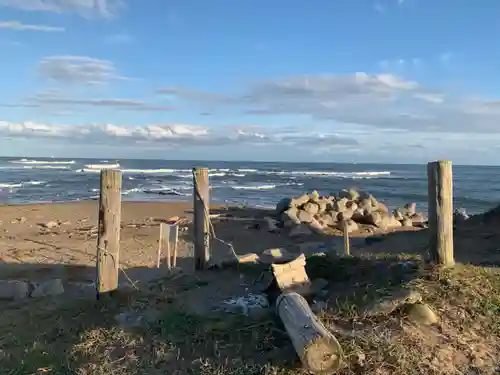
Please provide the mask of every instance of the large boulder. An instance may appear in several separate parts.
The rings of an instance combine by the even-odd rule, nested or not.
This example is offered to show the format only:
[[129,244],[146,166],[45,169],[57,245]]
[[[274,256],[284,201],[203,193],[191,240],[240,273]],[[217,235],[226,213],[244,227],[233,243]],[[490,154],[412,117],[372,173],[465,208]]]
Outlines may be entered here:
[[376,212],[377,211],[388,214],[389,212],[389,210],[387,206],[382,203],[378,202],[374,208]]
[[401,221],[405,218],[403,214],[400,209],[395,209],[393,212],[394,217],[398,220]]
[[320,209],[319,205],[310,201],[303,206],[303,210],[308,213],[312,215],[315,215],[319,213]]
[[305,211],[301,210],[298,213],[298,218],[301,223],[310,223],[313,219],[313,215]]
[[348,220],[343,220],[339,222],[338,227],[339,229],[343,231],[345,227],[346,229],[347,227],[347,233],[351,233],[356,231],[359,230],[359,226],[358,225],[355,221],[351,219],[346,219]]
[[413,215],[410,216],[411,219],[414,225],[417,224],[423,224],[427,222],[427,219],[423,213],[419,212],[418,212]]
[[298,218],[299,210],[295,207],[291,207],[283,213],[281,217],[284,224],[284,226],[290,226],[297,225],[301,223],[300,219]]
[[290,198],[283,198],[277,203],[276,208],[276,214],[279,215],[280,215],[290,207],[292,199]]
[[338,212],[342,212],[346,209],[347,203],[350,201],[346,198],[342,198],[334,202],[334,210]]
[[352,201],[355,200],[357,200],[360,196],[360,195],[356,190],[352,189],[344,189],[340,191],[339,190],[338,196],[341,198],[345,198]]
[[416,203],[409,203],[404,206],[405,212],[408,216],[411,216],[416,214],[417,213],[416,208]]
[[314,191],[309,194],[310,200],[314,202],[318,201],[320,197],[319,193],[316,190]]
[[310,198],[310,196],[306,194],[303,195],[298,197],[293,198],[290,203],[290,206],[293,207],[300,207],[309,202]]

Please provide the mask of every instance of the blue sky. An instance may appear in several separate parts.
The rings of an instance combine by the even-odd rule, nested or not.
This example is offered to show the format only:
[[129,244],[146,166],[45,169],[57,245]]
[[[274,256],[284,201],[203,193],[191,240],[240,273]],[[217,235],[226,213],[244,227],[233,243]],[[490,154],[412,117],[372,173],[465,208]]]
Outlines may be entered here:
[[275,160],[305,161],[422,162],[445,157],[460,163],[496,164],[500,153],[500,49],[499,2],[494,0],[378,0],[325,1],[273,0],[234,1],[230,0],[0,0],[0,155],[30,156],[135,157],[174,159]]

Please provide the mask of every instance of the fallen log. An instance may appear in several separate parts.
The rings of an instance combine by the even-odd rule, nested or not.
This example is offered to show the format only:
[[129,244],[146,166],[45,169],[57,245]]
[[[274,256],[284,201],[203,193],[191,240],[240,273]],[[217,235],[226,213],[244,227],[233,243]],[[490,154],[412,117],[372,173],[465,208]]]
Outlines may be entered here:
[[304,367],[308,370],[316,374],[325,373],[332,374],[339,369],[341,364],[342,352],[342,348],[337,340],[317,318],[310,308],[306,300],[300,294],[293,292],[281,294],[277,300],[276,305],[276,311],[281,320]]

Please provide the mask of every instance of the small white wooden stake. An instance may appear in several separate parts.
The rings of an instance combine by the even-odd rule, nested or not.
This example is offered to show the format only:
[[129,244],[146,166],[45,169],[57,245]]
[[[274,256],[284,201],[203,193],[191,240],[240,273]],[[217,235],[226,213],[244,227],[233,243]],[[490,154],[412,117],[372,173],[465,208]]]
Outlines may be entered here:
[[167,269],[171,269],[170,245],[170,227],[171,226],[166,223],[160,223],[160,238],[157,256],[157,268],[160,268],[160,265],[161,255],[164,248],[166,249],[167,261]]
[[170,238],[172,245],[173,249],[172,260],[172,267],[176,268],[177,256],[178,234],[179,228],[179,227],[177,223],[172,226],[170,234]]
[[346,256],[350,256],[350,243],[348,229],[348,225],[346,220],[344,220],[343,223],[343,227],[344,245],[344,255]]

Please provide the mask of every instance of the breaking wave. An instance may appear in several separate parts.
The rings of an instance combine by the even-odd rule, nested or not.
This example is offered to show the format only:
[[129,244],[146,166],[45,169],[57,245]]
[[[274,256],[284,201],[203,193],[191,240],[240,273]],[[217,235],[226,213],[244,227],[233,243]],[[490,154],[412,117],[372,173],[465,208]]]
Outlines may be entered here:
[[24,159],[10,161],[8,162],[14,164],[45,165],[66,165],[75,164],[75,160],[61,161],[56,161],[40,160],[36,160],[28,159],[22,158]]

